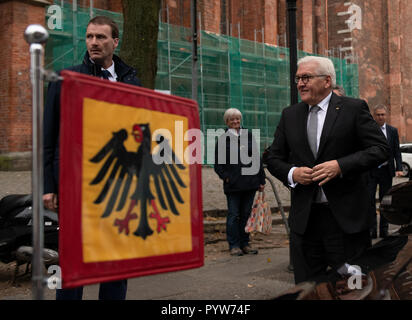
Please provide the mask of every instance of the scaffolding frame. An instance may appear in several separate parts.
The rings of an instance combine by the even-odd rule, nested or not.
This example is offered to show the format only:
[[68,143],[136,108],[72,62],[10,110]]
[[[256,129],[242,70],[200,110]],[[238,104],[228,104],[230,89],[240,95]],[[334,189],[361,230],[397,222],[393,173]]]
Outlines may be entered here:
[[[226,108],[237,107],[243,113],[243,126],[249,129],[260,129],[260,150],[266,148],[271,142],[283,108],[290,104],[289,63],[289,49],[264,43],[264,34],[267,30],[255,30],[255,41],[240,39],[240,23],[235,26],[227,24],[229,35],[222,35],[202,29],[203,25],[200,13],[198,17],[199,26],[198,35],[199,61],[196,72],[199,76],[197,95],[202,130],[206,137],[208,128],[214,130],[225,127],[223,116]],[[159,22],[158,47],[158,71],[156,81],[156,89],[167,90],[172,94],[192,99],[192,29],[170,24],[169,9],[166,5],[166,23]],[[122,34],[123,22],[122,14],[94,8],[92,0],[88,8],[79,7],[76,0],[71,3],[60,1],[54,1],[61,4],[63,15],[63,30],[50,30],[51,38],[46,47],[46,67],[58,70],[81,63],[86,48],[84,36],[89,18],[96,15],[107,15],[117,22]],[[348,96],[358,97],[358,66],[340,57],[329,57],[334,62],[338,84],[343,86]],[[306,52],[298,51],[299,58],[310,54]],[[232,36],[233,27],[238,29],[237,37]],[[261,32],[262,40],[257,41],[257,32]],[[208,150],[205,143],[205,155]],[[48,16],[46,7],[46,20]]]

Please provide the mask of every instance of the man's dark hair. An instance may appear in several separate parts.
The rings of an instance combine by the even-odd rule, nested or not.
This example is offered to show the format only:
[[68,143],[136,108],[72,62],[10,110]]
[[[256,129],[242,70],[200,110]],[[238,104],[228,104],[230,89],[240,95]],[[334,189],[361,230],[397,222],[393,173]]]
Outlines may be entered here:
[[333,90],[337,90],[343,97],[345,95],[345,91],[343,87],[339,85],[337,85],[333,87]]
[[119,30],[117,25],[111,18],[104,16],[96,16],[89,21],[88,25],[93,24],[104,25],[108,25],[111,27],[112,33],[112,38],[119,38]]

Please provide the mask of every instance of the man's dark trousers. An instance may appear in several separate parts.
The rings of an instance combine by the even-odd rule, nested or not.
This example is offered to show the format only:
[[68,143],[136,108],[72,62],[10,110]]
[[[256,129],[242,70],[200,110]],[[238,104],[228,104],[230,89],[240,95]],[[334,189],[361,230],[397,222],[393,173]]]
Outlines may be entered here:
[[[375,168],[369,171],[369,181],[368,186],[371,202],[371,218],[372,222],[371,233],[375,237],[377,233],[377,226],[376,203],[376,194],[378,184],[379,186],[379,202],[381,201],[384,195],[388,192],[392,185],[392,175],[389,168],[389,165],[384,165],[379,168]],[[386,237],[388,233],[388,221],[380,214],[379,233],[380,237]]]
[[[345,262],[349,263],[354,259],[362,254],[366,248],[370,245],[370,238],[368,230],[363,231],[351,234],[344,233],[335,218],[328,204],[318,204],[314,203],[311,207],[307,228],[303,236],[292,231],[290,236],[291,254],[292,265],[294,266],[295,284],[309,280],[319,282],[327,281],[333,278],[334,272]],[[328,267],[332,268],[330,271]]]
[[[127,280],[121,280],[117,281],[100,283],[99,292],[99,300],[125,300],[126,296],[127,288]],[[70,289],[56,289],[56,300],[82,300],[83,294],[83,286]]]

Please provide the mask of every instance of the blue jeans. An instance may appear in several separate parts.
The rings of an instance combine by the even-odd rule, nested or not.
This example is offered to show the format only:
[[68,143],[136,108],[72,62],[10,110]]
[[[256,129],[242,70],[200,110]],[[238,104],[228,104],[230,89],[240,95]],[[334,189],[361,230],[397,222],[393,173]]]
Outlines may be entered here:
[[[127,280],[121,280],[117,281],[100,283],[99,290],[99,300],[125,300],[126,296],[127,288]],[[83,286],[69,289],[56,289],[56,300],[82,300],[83,292]]]
[[226,226],[227,240],[229,244],[229,249],[236,248],[242,248],[248,245],[249,241],[249,233],[245,233],[245,227],[248,219],[250,215],[256,191],[257,190],[249,190],[247,191],[230,193],[226,194],[228,207],[228,212]]

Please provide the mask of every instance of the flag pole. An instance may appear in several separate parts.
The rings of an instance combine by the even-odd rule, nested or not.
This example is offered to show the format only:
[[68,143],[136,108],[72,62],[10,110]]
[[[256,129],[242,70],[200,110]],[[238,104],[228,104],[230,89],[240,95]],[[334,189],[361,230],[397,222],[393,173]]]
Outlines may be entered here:
[[198,82],[197,63],[198,59],[197,46],[198,37],[197,22],[197,2],[196,0],[192,0],[191,3],[191,16],[192,38],[192,99],[196,101],[198,100]]
[[32,24],[27,27],[24,34],[24,38],[30,45],[31,66],[30,71],[30,75],[32,86],[32,187],[33,201],[32,205],[33,211],[33,246],[32,269],[32,287],[33,299],[39,300],[43,300],[43,288],[45,283],[43,273],[43,248],[44,242],[43,201],[43,131],[43,68],[43,60],[44,50],[42,44],[46,42],[49,36],[47,31],[43,26],[36,24]]

